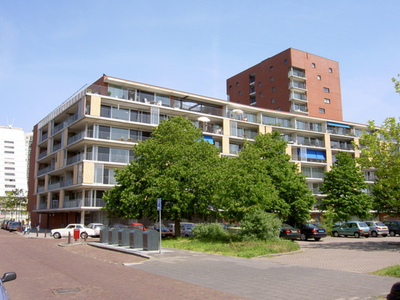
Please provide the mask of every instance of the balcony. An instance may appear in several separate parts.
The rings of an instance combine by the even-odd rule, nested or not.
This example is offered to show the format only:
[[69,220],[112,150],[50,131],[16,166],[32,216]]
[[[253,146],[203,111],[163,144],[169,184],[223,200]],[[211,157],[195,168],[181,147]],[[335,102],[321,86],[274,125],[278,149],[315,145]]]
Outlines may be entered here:
[[60,189],[61,185],[61,182],[55,182],[48,185],[48,190]]
[[38,186],[37,189],[37,193],[40,193],[44,191],[45,187],[43,186]]
[[288,76],[289,77],[295,77],[299,78],[306,79],[305,71],[303,70],[298,69],[294,68],[293,68],[289,71]]
[[52,171],[55,170],[55,165],[50,165],[37,171],[37,176],[40,176],[44,174]]
[[101,198],[89,199],[91,198],[85,198],[85,207],[104,207],[104,200]]
[[47,151],[48,150],[44,151],[40,153],[39,152],[38,159],[39,160],[47,156]]
[[289,89],[297,89],[302,91],[306,91],[307,90],[306,85],[304,82],[300,82],[292,80],[289,85]]
[[305,93],[301,93],[295,92],[292,91],[290,94],[290,99],[288,100],[293,101],[297,101],[306,102],[308,101],[307,96]]
[[68,145],[69,145],[82,139],[86,136],[85,131],[82,131],[77,134],[69,138],[68,137],[67,144]]
[[299,113],[308,114],[308,110],[307,106],[303,105],[301,105],[293,104],[291,107],[291,112],[295,112]]
[[63,202],[63,208],[74,208],[81,207],[83,202],[83,200],[81,199],[74,199],[72,200],[68,200]]
[[68,158],[67,157],[66,166],[79,162],[83,160],[84,156],[83,154],[79,154]]
[[41,135],[39,139],[39,143],[41,143],[47,139],[48,137],[48,133],[46,133],[48,132],[44,133]]

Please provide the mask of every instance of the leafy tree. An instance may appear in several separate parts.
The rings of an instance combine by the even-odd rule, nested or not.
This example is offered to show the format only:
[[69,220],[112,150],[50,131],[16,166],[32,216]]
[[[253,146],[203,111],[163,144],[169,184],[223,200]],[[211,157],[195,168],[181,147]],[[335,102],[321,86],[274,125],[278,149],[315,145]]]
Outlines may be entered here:
[[328,196],[321,200],[320,208],[327,211],[327,216],[334,221],[347,221],[352,216],[357,216],[360,218],[367,218],[372,205],[371,196],[370,196],[362,191],[368,187],[360,167],[356,163],[349,153],[339,152],[336,156],[336,160],[332,167],[331,171],[325,173],[324,181],[321,187],[320,191]]
[[[400,93],[400,81],[395,78],[392,78],[392,82],[394,83],[396,92],[399,93]],[[400,77],[400,74],[398,74],[398,77]]]
[[245,215],[241,223],[242,230],[241,230],[240,234],[244,240],[266,240],[280,237],[279,236],[279,229],[282,225],[282,222],[275,214],[267,213],[263,210],[258,208],[258,209],[248,211]]
[[196,214],[206,216],[219,212],[211,209],[215,206],[216,179],[215,167],[219,161],[218,149],[203,139],[201,130],[195,127],[189,119],[181,117],[164,120],[153,132],[151,138],[134,146],[133,153],[136,159],[121,170],[116,170],[116,178],[118,185],[111,189],[104,197],[106,201],[105,208],[111,215],[128,218],[140,218],[144,216],[158,218],[157,206],[157,198],[162,198],[162,218],[175,220],[175,235],[180,237],[180,220],[184,218],[189,219]]
[[361,155],[358,161],[363,168],[375,168],[375,174],[377,179],[372,187],[374,202],[373,208],[379,212],[383,212],[394,215],[400,214],[400,123],[396,123],[396,118],[387,118],[379,129],[376,127],[374,121],[368,121],[368,132],[365,132],[360,138],[360,143],[362,147]]
[[2,198],[0,202],[2,207],[6,210],[11,212],[14,211],[17,218],[18,214],[21,216],[26,213],[27,209],[27,199],[25,191],[22,189],[13,189],[12,191],[8,191],[6,192],[6,196]]
[[227,169],[229,173],[223,185],[223,191],[226,195],[227,202],[222,202],[227,212],[231,213],[235,219],[240,220],[243,218],[247,210],[252,210],[260,208],[268,212],[280,214],[282,218],[298,221],[302,221],[309,218],[309,212],[315,200],[307,186],[305,178],[299,171],[297,166],[290,162],[290,157],[286,152],[287,143],[280,136],[279,132],[256,135],[255,143],[246,142],[244,147],[237,158],[230,159],[229,161],[231,168]]

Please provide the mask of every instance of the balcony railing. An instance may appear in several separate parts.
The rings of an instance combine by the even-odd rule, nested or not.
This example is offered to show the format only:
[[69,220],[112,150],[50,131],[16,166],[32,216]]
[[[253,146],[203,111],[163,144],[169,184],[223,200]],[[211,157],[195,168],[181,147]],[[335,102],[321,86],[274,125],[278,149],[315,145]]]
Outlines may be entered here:
[[45,187],[43,186],[38,186],[37,189],[37,193],[40,193],[44,191]]
[[39,209],[47,209],[47,203],[39,203]]
[[44,151],[40,153],[39,152],[38,159],[39,159],[43,158],[47,156],[47,151],[48,150]]
[[104,200],[101,198],[89,199],[91,198],[85,198],[85,207],[104,207]]
[[39,143],[41,143],[47,139],[48,137],[48,133],[46,133],[48,132],[44,133],[41,135],[39,139]]
[[291,81],[289,85],[289,88],[296,88],[304,90],[306,90],[306,84],[301,82],[293,81]]
[[84,156],[83,154],[79,154],[74,156],[73,156],[67,159],[66,164],[67,166],[81,161],[83,160]]
[[81,199],[75,199],[73,200],[68,200],[63,202],[63,208],[72,208],[81,207],[83,202],[83,200]]
[[67,144],[68,145],[69,145],[77,141],[82,139],[86,136],[85,131],[82,131],[77,134],[69,138],[68,137]]
[[293,77],[291,76],[303,78],[305,79],[306,78],[305,74],[306,73],[298,70],[293,70],[293,69],[289,71],[289,77]]
[[61,143],[58,144],[53,146],[52,152],[55,152],[61,149]]
[[54,183],[48,184],[48,190],[50,190],[59,189],[61,186],[61,182],[56,182]]
[[48,166],[37,171],[37,176],[39,176],[52,171],[55,169],[55,165],[52,165]]

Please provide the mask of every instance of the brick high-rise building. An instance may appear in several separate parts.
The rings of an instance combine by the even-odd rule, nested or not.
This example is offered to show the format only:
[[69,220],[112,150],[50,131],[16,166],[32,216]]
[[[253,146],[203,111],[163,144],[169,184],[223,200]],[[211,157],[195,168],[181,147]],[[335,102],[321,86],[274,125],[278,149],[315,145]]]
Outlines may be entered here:
[[334,120],[343,120],[342,111],[339,68],[338,62],[295,49],[290,48],[253,66],[228,79],[227,80],[227,94],[230,101],[253,106],[287,112],[298,113],[298,114]]

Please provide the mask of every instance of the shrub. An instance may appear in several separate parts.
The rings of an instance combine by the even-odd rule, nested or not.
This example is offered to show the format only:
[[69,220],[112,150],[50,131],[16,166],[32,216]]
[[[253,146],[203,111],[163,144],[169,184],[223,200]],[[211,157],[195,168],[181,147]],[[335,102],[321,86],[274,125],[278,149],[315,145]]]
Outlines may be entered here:
[[282,223],[275,214],[267,213],[261,209],[256,209],[250,211],[246,213],[241,223],[242,230],[240,234],[244,240],[266,240],[280,237],[279,236],[279,228],[281,227]]
[[196,224],[196,226],[192,229],[192,233],[195,238],[202,239],[218,240],[222,241],[227,240],[229,235],[228,233],[220,224],[216,223],[199,223],[201,224]]

